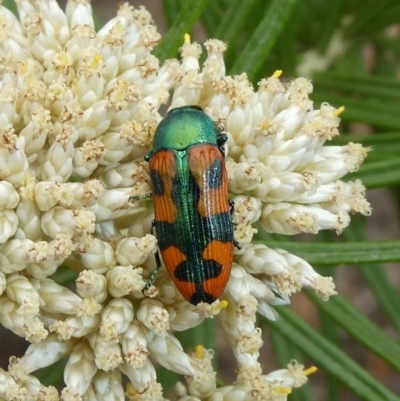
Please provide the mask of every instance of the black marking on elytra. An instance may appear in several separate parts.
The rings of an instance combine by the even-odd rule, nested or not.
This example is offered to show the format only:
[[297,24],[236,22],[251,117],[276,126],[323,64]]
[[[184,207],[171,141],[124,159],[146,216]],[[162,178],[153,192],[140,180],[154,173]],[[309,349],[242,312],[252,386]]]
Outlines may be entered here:
[[207,169],[205,174],[207,183],[208,183],[208,188],[212,189],[220,187],[222,184],[222,170],[221,161],[220,159],[216,159],[211,163]]
[[[179,176],[175,176],[175,177],[172,182],[171,197],[175,205],[180,205],[182,202],[181,185],[181,181],[179,178]],[[180,210],[179,207],[178,210]]]
[[164,185],[161,177],[158,171],[159,170],[153,169],[150,172],[151,179],[153,187],[154,195],[159,196],[163,196],[165,191],[164,190]]
[[198,290],[198,288],[195,293],[192,296],[190,300],[190,303],[194,305],[196,305],[201,302],[209,303],[209,304],[213,303],[216,299],[215,297],[202,290]]
[[203,267],[202,271],[195,272],[192,268],[193,266],[193,262],[189,256],[189,259],[180,263],[177,267],[174,272],[174,276],[181,281],[186,282],[196,282],[194,275],[196,274],[201,277],[201,283],[202,281],[217,277],[221,274],[223,267],[221,264],[213,260],[206,260],[202,259],[202,263]]
[[169,247],[169,246],[173,246],[178,247],[178,245],[176,242],[176,238],[170,233],[174,233],[176,228],[175,223],[171,223],[164,221],[155,221],[155,225],[157,234],[158,245],[160,250],[163,251]]

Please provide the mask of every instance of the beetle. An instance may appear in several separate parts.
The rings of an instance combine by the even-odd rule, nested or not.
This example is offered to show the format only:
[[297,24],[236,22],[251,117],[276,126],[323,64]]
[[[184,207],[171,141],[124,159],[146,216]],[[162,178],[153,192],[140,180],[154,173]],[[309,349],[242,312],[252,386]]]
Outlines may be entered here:
[[[171,109],[166,117],[158,124],[153,141],[153,149],[144,157],[149,163],[150,177],[152,182],[155,219],[152,224],[152,234],[155,228],[159,249],[165,265],[176,286],[185,299],[196,306],[200,302],[212,303],[220,297],[228,281],[233,261],[234,246],[239,246],[234,239],[232,217],[233,204],[228,197],[228,182],[223,145],[227,140],[227,135],[218,130],[209,116],[199,106],[185,106]],[[159,253],[156,252],[156,268],[142,292],[150,287],[161,264]]]

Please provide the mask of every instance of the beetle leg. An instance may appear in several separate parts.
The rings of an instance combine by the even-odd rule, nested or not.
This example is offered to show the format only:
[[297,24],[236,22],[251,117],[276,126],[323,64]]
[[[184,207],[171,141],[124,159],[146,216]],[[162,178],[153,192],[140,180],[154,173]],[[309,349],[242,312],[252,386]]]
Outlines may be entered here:
[[135,201],[139,201],[146,200],[150,198],[151,198],[152,194],[151,192],[143,195],[134,196],[130,196],[129,198],[129,202]]
[[[142,291],[143,294],[151,287],[159,269],[160,269],[161,265],[161,261],[159,251],[157,250],[155,254],[156,266],[156,268],[152,273],[148,281],[143,288]],[[151,224],[150,231],[151,234],[154,235],[155,221],[153,220]]]
[[227,141],[228,137],[225,133],[220,133],[217,138],[217,144],[220,150],[225,157],[225,152],[224,145]]
[[232,215],[234,211],[234,201],[230,199],[229,198],[230,213]]

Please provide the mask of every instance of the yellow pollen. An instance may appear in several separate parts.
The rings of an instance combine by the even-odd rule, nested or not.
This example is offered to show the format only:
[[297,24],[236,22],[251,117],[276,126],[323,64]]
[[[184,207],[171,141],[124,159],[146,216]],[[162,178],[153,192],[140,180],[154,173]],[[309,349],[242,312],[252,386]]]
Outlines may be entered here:
[[318,370],[317,367],[313,366],[311,366],[311,367],[303,371],[303,373],[307,376],[308,376],[314,373]]
[[94,58],[93,59],[91,67],[93,69],[97,69],[100,61],[101,61],[101,56],[100,54],[96,54]]
[[203,359],[203,354],[204,348],[202,344],[195,346],[195,354],[197,359]]
[[283,71],[281,70],[277,70],[273,73],[273,77],[276,78],[278,78],[282,75]]
[[339,116],[340,114],[344,112],[345,108],[346,107],[343,106],[339,107],[339,108],[335,110],[334,114],[335,116]]
[[184,42],[185,44],[189,44],[191,43],[191,39],[190,34],[186,33],[184,35]]
[[126,390],[125,394],[128,398],[132,398],[137,395],[137,389],[129,382],[126,387]]
[[284,394],[291,394],[292,392],[293,391],[289,388],[285,387],[274,387],[273,390],[274,392]]
[[223,299],[220,303],[220,309],[226,308],[228,305],[228,301],[224,300]]
[[24,186],[27,186],[35,182],[35,179],[32,173],[28,172],[24,175]]
[[20,72],[23,74],[27,72],[28,72],[28,65],[24,63],[21,62],[19,65],[20,69]]

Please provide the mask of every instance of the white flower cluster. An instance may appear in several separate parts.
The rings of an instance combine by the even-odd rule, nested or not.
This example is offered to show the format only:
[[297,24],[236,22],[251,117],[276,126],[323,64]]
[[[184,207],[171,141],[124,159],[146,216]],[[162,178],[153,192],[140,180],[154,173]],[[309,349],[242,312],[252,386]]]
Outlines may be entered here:
[[[0,400],[59,400],[59,395],[53,387],[44,387],[31,373],[68,356],[61,400],[164,400],[152,361],[186,377],[186,384],[176,387],[180,400],[285,400],[291,389],[303,385],[309,372],[293,361],[286,369],[263,376],[258,358],[263,339],[255,323],[256,311],[270,319],[277,318],[272,305],[289,304],[291,294],[309,286],[324,300],[335,293],[331,279],[319,276],[307,262],[283,250],[252,243],[255,222],[268,232],[287,234],[333,229],[339,232],[349,223],[349,212],[371,213],[360,182],[344,183],[339,178],[358,168],[367,151],[354,143],[341,147],[323,146],[325,142],[338,134],[338,111],[327,105],[314,111],[308,96],[313,87],[304,78],[281,84],[278,71],[254,90],[245,75],[226,77],[223,56],[225,44],[213,39],[205,43],[209,57],[199,66],[200,46],[187,40],[181,49],[182,61],[171,60],[162,64],[150,53],[160,38],[147,10],[122,4],[116,17],[96,33],[89,0],[69,0],[64,14],[55,0],[17,0],[19,19],[0,4],[0,324],[32,343],[22,358],[11,357],[8,371],[0,370]],[[228,134],[227,164],[230,191],[235,199],[235,237],[242,247],[238,250],[223,300],[195,307],[184,300],[163,268],[146,298],[141,291],[155,266],[156,239],[148,233],[153,212],[129,199],[150,192],[148,172],[143,156],[150,149],[154,131],[161,118],[159,107],[170,100],[170,107],[195,104],[201,106]],[[218,313],[237,360],[237,381],[229,386],[216,389],[216,375],[211,364],[212,352],[199,346],[192,355],[186,353],[171,331],[189,329]],[[61,264],[77,273],[74,290],[53,280]],[[130,380],[124,389],[122,375]]]

